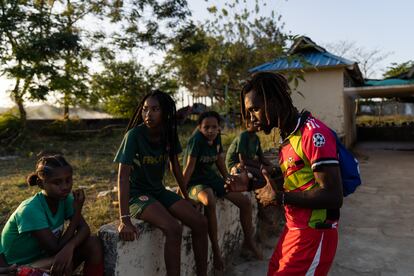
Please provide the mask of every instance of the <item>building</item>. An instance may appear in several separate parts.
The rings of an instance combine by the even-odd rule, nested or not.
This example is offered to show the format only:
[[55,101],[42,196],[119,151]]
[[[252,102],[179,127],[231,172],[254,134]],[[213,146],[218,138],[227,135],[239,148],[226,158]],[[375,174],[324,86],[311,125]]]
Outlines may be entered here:
[[[332,54],[330,53],[307,37],[299,37],[289,50],[287,57],[282,57],[250,69],[251,73],[263,71],[269,71],[278,72],[283,74],[302,73],[304,80],[289,83],[292,89],[292,99],[295,105],[299,109],[307,109],[337,132],[347,146],[351,146],[356,140],[356,125],[355,112],[356,108],[355,101],[358,98],[391,97],[414,97],[414,83],[410,81],[394,82],[388,82],[393,85],[385,85],[384,82],[366,82],[363,77],[357,63]],[[412,76],[411,70],[404,77]]]

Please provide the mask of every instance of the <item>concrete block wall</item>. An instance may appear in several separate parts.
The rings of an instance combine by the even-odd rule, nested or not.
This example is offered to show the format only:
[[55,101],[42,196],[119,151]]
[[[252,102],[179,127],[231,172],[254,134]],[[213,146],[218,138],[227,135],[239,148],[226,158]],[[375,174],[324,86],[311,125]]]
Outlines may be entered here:
[[[115,275],[119,276],[138,275],[166,275],[164,260],[164,235],[160,230],[140,220],[133,220],[133,223],[139,228],[140,234],[139,239],[132,242],[126,242],[119,240],[117,230],[117,222],[108,224],[101,227],[99,233],[100,238],[103,240],[105,253],[105,275]],[[219,243],[223,257],[228,260],[240,250],[243,240],[243,234],[240,223],[238,208],[228,200],[220,198],[217,202],[218,234]],[[195,275],[195,264],[191,241],[191,232],[189,228],[184,227],[183,232],[181,250],[181,275]],[[253,193],[245,193],[251,200],[253,208],[253,225],[256,231],[257,219],[257,203]],[[209,271],[213,270],[213,258],[210,241],[208,259]]]

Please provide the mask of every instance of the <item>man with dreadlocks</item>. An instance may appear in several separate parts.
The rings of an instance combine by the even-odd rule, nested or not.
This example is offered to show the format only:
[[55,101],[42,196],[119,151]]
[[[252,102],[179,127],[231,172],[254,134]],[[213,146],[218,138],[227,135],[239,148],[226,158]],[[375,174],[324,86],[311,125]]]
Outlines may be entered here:
[[[336,148],[336,141],[330,129],[323,123],[306,111],[298,112],[292,103],[287,82],[283,75],[267,72],[262,72],[254,75],[246,83],[241,92],[242,117],[249,116],[252,123],[267,134],[274,128],[279,128],[281,136],[281,144],[279,152],[279,162],[283,175],[277,178],[270,178],[269,173],[263,169],[262,173],[268,185],[256,192],[259,199],[263,204],[282,204],[285,210],[286,224],[269,264],[268,276],[279,275],[327,275],[335,255],[338,239],[337,224],[339,217],[339,209],[342,204],[342,188]],[[227,189],[235,191],[247,189],[238,182],[227,183]]]
[[175,103],[169,95],[159,90],[146,95],[139,105],[130,121],[122,143],[115,158],[115,162],[119,163],[118,183],[120,208],[119,212],[120,218],[119,233],[121,240],[132,241],[139,234],[137,229],[130,220],[131,216],[146,221],[161,229],[165,235],[164,258],[168,275],[180,275],[180,264],[182,232],[182,226],[177,220],[181,221],[192,230],[192,241],[196,264],[197,275],[207,275],[207,252],[208,248],[207,231],[207,221],[192,205],[189,201],[166,189],[163,182],[165,172],[168,163],[184,196],[188,200],[188,194],[184,184],[184,180],[177,156],[182,150],[178,139]]

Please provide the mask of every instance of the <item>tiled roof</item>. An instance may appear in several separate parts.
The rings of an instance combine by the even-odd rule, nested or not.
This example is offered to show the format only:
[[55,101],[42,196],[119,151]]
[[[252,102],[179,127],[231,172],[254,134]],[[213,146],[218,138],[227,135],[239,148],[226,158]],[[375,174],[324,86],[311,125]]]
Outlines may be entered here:
[[250,72],[269,71],[280,71],[294,69],[301,69],[305,67],[314,67],[318,68],[322,67],[343,66],[353,65],[355,63],[353,62],[338,56],[332,54],[326,51],[325,52],[321,52],[315,49],[314,51],[307,51],[303,53],[297,53],[296,55],[300,56],[300,59],[289,60],[287,57],[278,58],[273,61],[260,65],[249,70]]

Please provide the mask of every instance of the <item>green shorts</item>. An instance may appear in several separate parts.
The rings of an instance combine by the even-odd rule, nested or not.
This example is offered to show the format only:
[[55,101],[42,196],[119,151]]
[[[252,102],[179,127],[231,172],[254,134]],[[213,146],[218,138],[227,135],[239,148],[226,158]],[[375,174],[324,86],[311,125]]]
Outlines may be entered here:
[[202,191],[208,188],[211,188],[217,197],[223,197],[227,194],[226,193],[224,186],[224,180],[220,178],[218,181],[207,184],[200,184],[190,185],[188,189],[188,193],[190,198],[196,201],[200,201],[198,199],[198,194]]
[[157,193],[140,193],[135,196],[131,197],[129,201],[129,208],[131,217],[139,218],[146,207],[158,201],[167,209],[177,202],[182,199],[180,196],[173,192],[166,189],[162,191]]

